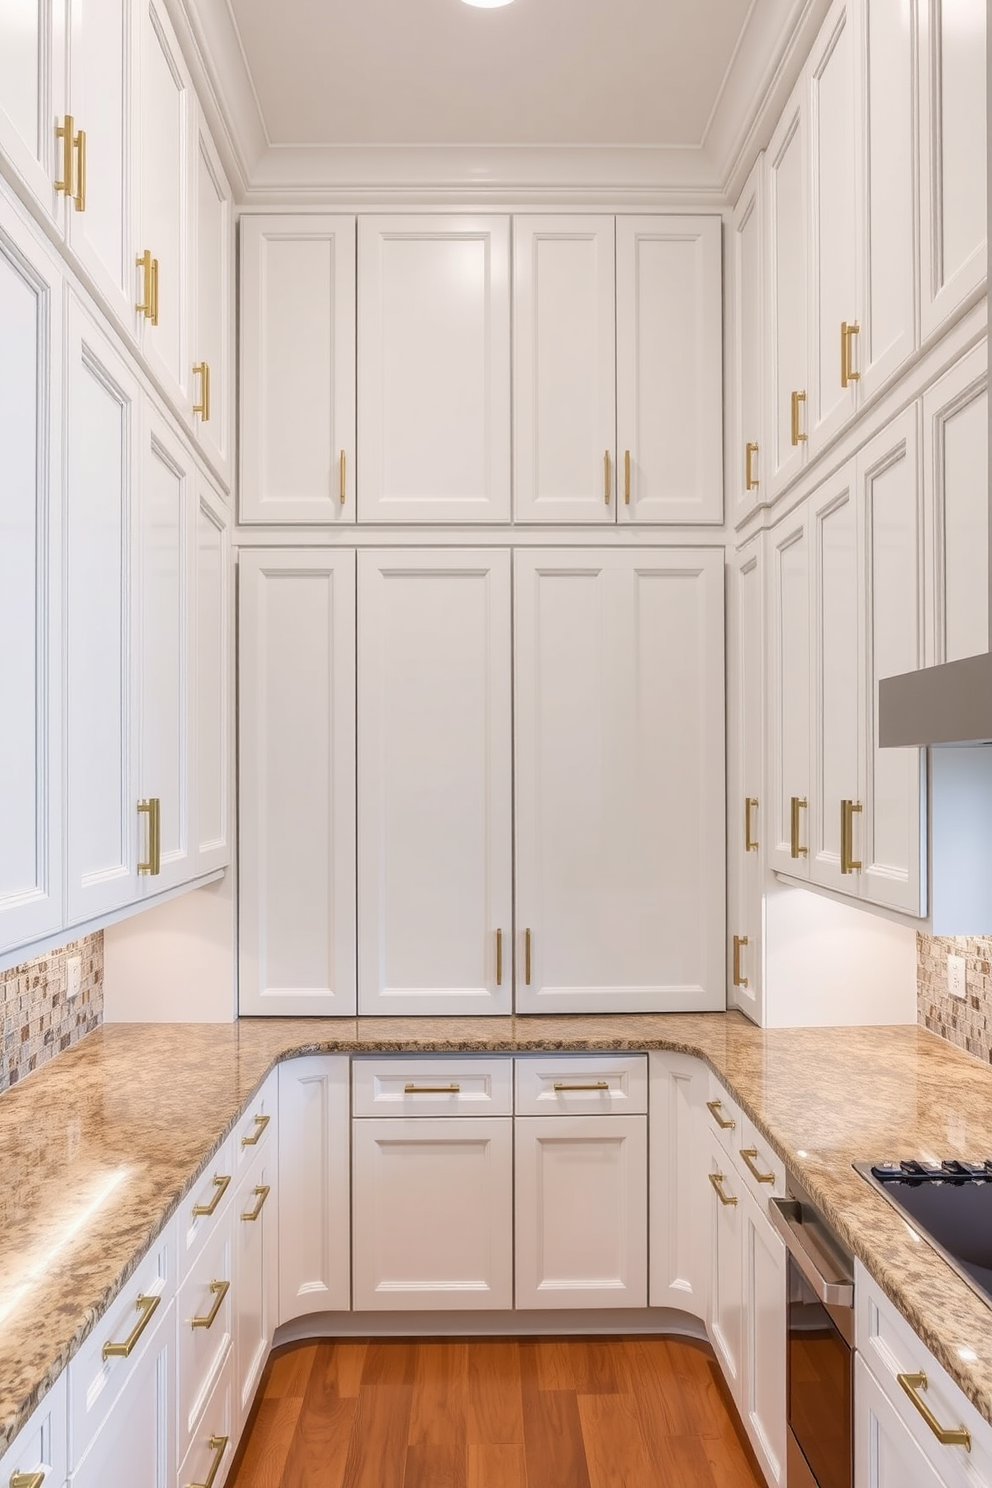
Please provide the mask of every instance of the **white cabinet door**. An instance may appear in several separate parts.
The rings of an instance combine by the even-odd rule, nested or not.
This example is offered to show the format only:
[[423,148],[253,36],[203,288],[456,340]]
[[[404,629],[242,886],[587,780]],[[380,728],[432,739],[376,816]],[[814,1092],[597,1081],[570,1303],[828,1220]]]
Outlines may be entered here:
[[927,648],[928,661],[940,663],[986,652],[989,647],[989,606],[988,399],[987,342],[974,348],[926,392],[923,399],[924,483],[928,554],[926,569],[934,587],[928,603],[932,629]]
[[745,1339],[745,1322],[743,1306],[743,1211],[741,1205],[744,1186],[736,1176],[733,1164],[714,1133],[710,1133],[700,1166],[700,1179],[707,1184],[710,1275],[708,1294],[707,1327],[710,1339],[734,1402],[740,1411],[743,1398],[743,1370]]
[[648,1055],[650,1090],[649,1113],[649,1237],[649,1302],[652,1307],[675,1307],[705,1319],[709,1276],[708,1204],[700,1180],[703,1139],[702,1120],[708,1095],[708,1071],[698,1058],[677,1053],[655,1052]]
[[813,701],[812,793],[810,799],[810,877],[818,884],[856,896],[861,893],[864,834],[862,790],[862,703],[864,668],[856,473],[852,460],[816,490],[809,500]]
[[194,643],[193,760],[192,866],[194,877],[228,865],[231,855],[232,676],[233,668],[230,514],[222,499],[202,474],[198,474],[190,621]]
[[0,1458],[0,1482],[7,1484],[18,1479],[32,1481],[32,1474],[39,1474],[38,1483],[62,1484],[68,1476],[67,1375],[64,1370],[24,1426],[19,1431]]
[[292,1059],[279,1065],[278,1185],[279,1325],[310,1312],[346,1310],[350,1307],[351,1277],[349,1222],[351,1195],[349,1152],[349,1058],[343,1055],[325,1055]]
[[338,523],[355,521],[355,218],[351,216],[246,216],[241,217],[240,352],[240,512],[243,523]]
[[878,744],[878,682],[882,678],[917,669],[924,663],[923,538],[923,502],[919,476],[919,422],[915,404],[880,432],[857,456],[859,524],[865,543],[863,590],[866,628],[866,762],[863,825],[864,865],[861,880],[862,897],[914,915],[926,914],[926,816],[924,804],[927,755],[918,749],[881,749]]
[[746,1322],[746,1346],[741,1405],[741,1417],[768,1484],[775,1488],[785,1483],[787,1427],[786,1374],[787,1281],[786,1250],[764,1211],[747,1192],[742,1192],[740,1205],[743,1230],[743,1305]]
[[614,523],[618,490],[616,475],[616,382],[615,220],[612,216],[552,217],[514,217],[513,329],[514,361],[514,512],[515,520]]
[[728,674],[730,705],[729,833],[729,965],[728,1000],[760,1024],[763,1010],[763,836],[771,814],[766,810],[764,754],[765,669],[764,664],[764,551],[760,537],[735,556],[731,566],[732,623],[729,629],[731,640]]
[[62,926],[62,915],[61,626],[62,444],[63,279],[60,264],[27,228],[4,194],[0,199],[0,443],[3,454],[2,494],[0,501],[0,689],[7,725],[0,734],[0,949],[28,942]]
[[767,149],[769,285],[769,370],[770,407],[768,412],[769,458],[764,467],[768,494],[775,496],[800,472],[805,461],[809,427],[808,387],[807,260],[808,177],[806,80],[805,73],[792,95]]
[[234,1199],[234,1256],[233,1289],[234,1301],[235,1416],[238,1423],[244,1422],[250,1409],[274,1333],[277,1299],[272,1293],[271,1284],[273,1253],[277,1251],[278,1231],[277,1209],[278,1195],[275,1150],[261,1153],[241,1180]]
[[516,1267],[515,1306],[520,1309],[644,1307],[647,1303],[647,1122],[646,1116],[517,1117],[514,1125],[515,1255]]
[[494,522],[510,519],[510,347],[509,218],[505,217],[412,216],[363,216],[359,222],[358,457],[362,521]]
[[809,878],[811,697],[810,596],[810,544],[808,508],[805,504],[782,520],[772,531],[770,542],[769,619],[770,719],[770,813],[768,819],[768,862],[775,870],[803,878]]
[[947,320],[983,290],[987,274],[986,81],[986,6],[983,0],[918,0],[920,35],[921,311],[923,339],[928,339]]
[[517,1009],[532,1012],[704,1010],[724,1006],[725,880],[723,641],[723,552],[646,550],[518,551],[515,556],[515,750]]
[[194,855],[191,837],[192,782],[190,713],[194,701],[189,607],[192,528],[196,514],[196,470],[188,447],[178,440],[146,399],[137,534],[137,630],[138,668],[136,697],[139,733],[138,796],[142,801],[157,801],[158,852],[153,852],[148,827],[138,832],[140,860],[151,865],[145,872],[138,864],[144,890],[150,894],[172,887],[193,876]]
[[857,373],[859,287],[858,283],[861,185],[855,135],[860,115],[856,82],[856,54],[860,45],[850,0],[833,0],[809,60],[809,127],[811,154],[810,206],[812,302],[809,395],[807,406],[810,454],[814,454],[855,411],[858,376],[851,380],[847,368]]
[[171,1302],[165,1312],[158,1314],[154,1331],[131,1370],[126,1386],[107,1415],[81,1462],[72,1473],[72,1488],[106,1488],[110,1484],[138,1485],[142,1488],[176,1488],[177,1398],[176,1305]]
[[504,551],[369,550],[358,554],[358,622],[359,1010],[364,1014],[508,1013],[512,1006],[512,829],[510,555]]
[[137,898],[137,721],[132,703],[131,575],[138,506],[137,471],[140,443],[138,423],[139,388],[124,360],[74,301],[68,316],[66,440],[66,551],[65,555],[67,814],[68,923],[79,922],[121,907]]
[[355,893],[355,554],[313,550],[242,553],[240,561],[239,702],[239,801],[240,817],[239,993],[241,1014],[353,1014],[356,1006]]
[[673,215],[617,218],[617,380],[618,518],[619,522],[719,523],[723,516],[723,423],[721,218]]
[[[77,136],[74,170],[86,173],[84,182],[74,179],[74,202],[68,210],[68,240],[72,250],[122,327],[133,335],[135,309],[135,160],[136,80],[138,76],[137,13],[133,0],[102,0],[98,5],[86,0],[69,0],[69,107]],[[155,188],[146,178],[141,184],[147,189]]]
[[180,408],[190,409],[191,360],[189,353],[191,294],[189,198],[190,134],[195,114],[195,99],[179,46],[162,0],[139,0],[140,90],[140,168],[136,259],[150,253],[153,270],[138,262],[132,270],[136,291],[134,305],[147,304],[151,313],[136,312],[141,345],[153,372]]
[[354,1306],[356,1310],[506,1309],[512,1307],[512,1118],[358,1119],[353,1124],[353,1204]]
[[234,273],[231,191],[202,115],[197,107],[193,166],[194,196],[194,311],[190,341],[192,406],[200,445],[226,490],[233,484],[233,442],[234,406],[233,353]]
[[55,190],[54,183],[61,178],[63,159],[62,141],[56,138],[56,124],[61,122],[64,104],[64,9],[45,0],[21,0],[0,10],[0,150],[18,179],[50,216],[61,222],[63,215],[62,197]]
[[854,1488],[945,1488],[944,1482],[919,1448],[886,1394],[860,1356],[855,1356],[854,1409]]
[[765,152],[760,153],[735,208],[732,227],[734,356],[733,379],[734,415],[734,442],[729,464],[732,472],[730,520],[738,523],[765,499],[763,491],[765,428],[764,392],[765,388],[765,330],[764,293],[766,269],[765,248]]

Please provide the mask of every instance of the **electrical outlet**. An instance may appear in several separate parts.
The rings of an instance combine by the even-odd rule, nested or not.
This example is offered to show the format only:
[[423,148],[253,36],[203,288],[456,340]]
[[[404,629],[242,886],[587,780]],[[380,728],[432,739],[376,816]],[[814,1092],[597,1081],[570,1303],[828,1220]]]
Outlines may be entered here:
[[948,993],[955,998],[962,999],[966,998],[966,962],[965,957],[954,954],[948,954],[947,963]]
[[67,982],[67,1000],[71,1000],[80,994],[81,989],[82,971],[82,957],[77,955],[67,958],[66,964]]

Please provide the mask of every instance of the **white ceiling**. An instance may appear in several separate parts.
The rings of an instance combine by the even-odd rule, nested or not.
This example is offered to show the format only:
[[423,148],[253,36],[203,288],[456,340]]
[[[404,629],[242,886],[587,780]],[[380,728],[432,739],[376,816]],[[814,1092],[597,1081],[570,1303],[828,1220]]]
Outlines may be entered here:
[[755,0],[518,0],[502,9],[479,9],[451,0],[228,0],[270,145],[524,145],[695,146],[701,145]]

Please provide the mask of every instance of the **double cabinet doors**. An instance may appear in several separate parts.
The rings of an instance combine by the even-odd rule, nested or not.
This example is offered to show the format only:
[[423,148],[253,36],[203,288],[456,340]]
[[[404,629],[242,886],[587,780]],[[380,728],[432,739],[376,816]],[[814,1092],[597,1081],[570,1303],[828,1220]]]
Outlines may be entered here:
[[241,1010],[246,1013],[495,1013],[519,1010],[698,1010],[723,1005],[723,825],[722,552],[689,550],[624,552],[492,549],[319,552],[243,552],[241,562]]

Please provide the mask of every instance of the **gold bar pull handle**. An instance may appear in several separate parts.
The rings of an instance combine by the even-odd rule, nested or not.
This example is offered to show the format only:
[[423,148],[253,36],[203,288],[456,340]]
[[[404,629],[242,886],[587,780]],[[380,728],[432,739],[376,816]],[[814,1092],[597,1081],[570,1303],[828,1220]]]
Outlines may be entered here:
[[86,211],[87,152],[87,142],[85,130],[80,130],[75,134],[73,142],[76,158],[76,177],[73,201],[77,211],[82,212]]
[[159,322],[159,262],[157,258],[152,258],[151,292],[151,308],[150,319],[153,326],[157,326]]
[[15,1472],[10,1479],[8,1488],[41,1488],[47,1475],[46,1471],[40,1470],[33,1473],[27,1473]]
[[721,1173],[710,1173],[708,1176],[710,1183],[719,1197],[721,1204],[728,1207],[736,1207],[738,1204],[738,1198],[727,1194],[723,1188],[723,1184],[725,1180],[725,1175]]
[[195,1329],[199,1328],[210,1329],[216,1319],[230,1288],[230,1281],[224,1281],[212,1280],[209,1289],[214,1296],[214,1301],[208,1313],[203,1316],[194,1316],[190,1321],[191,1328]]
[[608,1081],[601,1080],[597,1082],[572,1084],[559,1081],[554,1082],[553,1086],[554,1092],[608,1092],[610,1088]]
[[215,1454],[209,1471],[203,1484],[190,1484],[187,1488],[214,1488],[214,1484],[230,1440],[229,1436],[218,1436],[214,1435],[209,1438],[208,1447]]
[[531,984],[532,968],[532,932],[528,927],[525,932],[525,984],[529,986]]
[[412,1082],[407,1082],[404,1087],[404,1094],[460,1094],[460,1083],[433,1086],[425,1085],[418,1085]]
[[898,1373],[896,1379],[933,1434],[942,1445],[954,1445],[963,1446],[967,1451],[971,1452],[971,1436],[969,1431],[963,1427],[955,1428],[946,1428],[941,1425],[929,1407],[920,1397],[919,1392],[928,1389],[928,1381],[925,1373]]
[[841,322],[841,385],[845,390],[851,382],[860,380],[861,373],[852,369],[852,338],[860,333],[860,325],[856,323]]
[[747,797],[745,801],[745,852],[757,851],[760,843],[752,837],[752,812],[758,810],[759,802],[757,798]]
[[496,929],[496,986],[502,986],[502,929]]
[[745,491],[757,490],[759,486],[759,479],[753,474],[753,458],[759,453],[759,445],[755,442],[747,442],[745,446]]
[[244,1147],[249,1147],[257,1145],[262,1135],[270,1122],[271,1117],[267,1114],[253,1116],[254,1130],[250,1135],[243,1136],[240,1143]]
[[160,798],[148,798],[139,802],[137,807],[139,814],[148,816],[148,857],[137,864],[137,871],[139,875],[156,876],[161,873],[161,843]]
[[162,1300],[159,1296],[142,1296],[137,1297],[136,1306],[141,1315],[133,1330],[126,1340],[120,1343],[110,1342],[105,1343],[102,1349],[102,1359],[105,1361],[112,1357],[129,1357],[133,1351]]
[[344,505],[346,501],[346,452],[342,449],[339,456],[339,494],[340,504]]
[[706,1103],[718,1127],[723,1130],[734,1130],[736,1127],[736,1120],[722,1117],[722,1103],[719,1099],[709,1101]]
[[200,400],[193,404],[192,413],[199,416],[203,422],[209,421],[210,411],[209,366],[204,360],[193,365],[192,370],[194,377],[199,376],[200,380]]
[[805,391],[793,391],[791,395],[791,443],[795,447],[806,441],[808,437],[806,433],[800,431],[800,404],[805,404],[807,396]]
[[231,1175],[215,1175],[211,1182],[216,1190],[208,1205],[198,1204],[193,1207],[192,1211],[193,1217],[210,1217],[215,1213],[231,1181]]
[[747,1149],[739,1149],[740,1155],[748,1169],[758,1182],[764,1184],[775,1183],[775,1173],[764,1173],[758,1168],[755,1160],[758,1155],[757,1147]]
[[153,260],[150,250],[146,249],[143,254],[136,256],[136,266],[141,271],[142,281],[142,299],[135,304],[135,310],[147,319],[151,318],[152,312],[152,298]]
[[794,796],[791,799],[790,846],[790,854],[793,859],[797,859],[801,856],[807,856],[808,848],[800,844],[800,822],[799,811],[808,808],[808,801],[806,797],[801,798]]
[[610,450],[604,451],[604,500],[606,505],[610,505],[612,488]]
[[740,988],[749,988],[749,979],[741,975],[741,949],[749,944],[748,936],[739,936],[735,934],[733,938],[733,986]]
[[630,449],[624,451],[624,504],[629,506],[631,497],[631,458]]
[[853,818],[856,813],[860,814],[863,809],[862,804],[851,800],[841,800],[840,871],[844,876],[863,869],[862,861],[853,858]]
[[242,1213],[241,1220],[250,1222],[257,1221],[260,1215],[271,1190],[271,1185],[260,1185],[255,1187],[253,1191],[258,1201],[253,1209]]
[[73,193],[73,157],[74,123],[73,116],[67,114],[56,128],[56,139],[61,142],[61,179],[54,181],[54,191],[71,197]]

